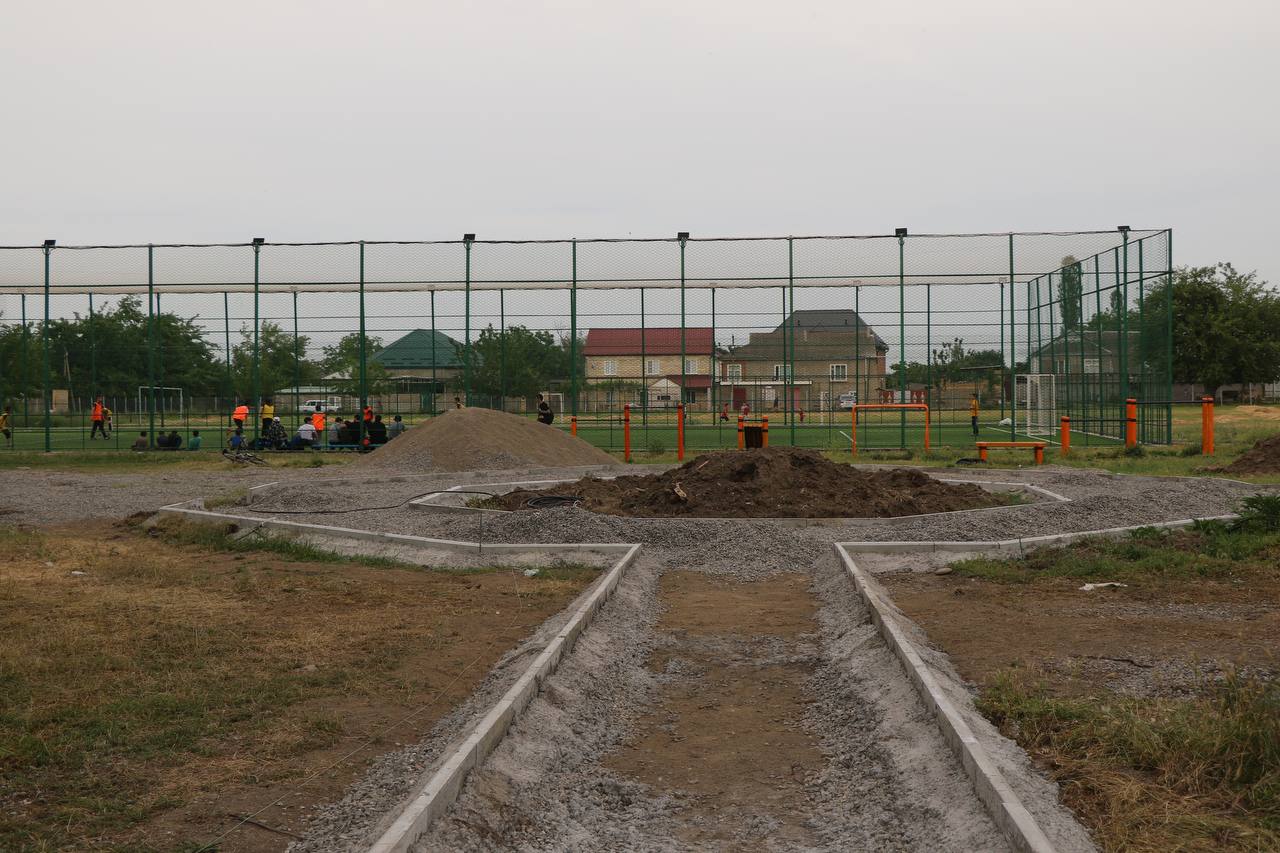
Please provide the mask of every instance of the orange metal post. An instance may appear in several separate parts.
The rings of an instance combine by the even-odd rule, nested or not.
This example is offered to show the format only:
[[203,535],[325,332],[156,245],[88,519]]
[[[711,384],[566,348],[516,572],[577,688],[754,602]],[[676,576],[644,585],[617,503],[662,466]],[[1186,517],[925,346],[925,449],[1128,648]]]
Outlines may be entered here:
[[624,404],[623,426],[624,438],[624,461],[630,463],[631,457],[630,405]]
[[677,459],[681,462],[684,458],[684,435],[685,413],[684,404],[682,403],[677,405]]
[[1214,415],[1214,397],[1205,395],[1202,399],[1202,455],[1214,455],[1215,449],[1215,439],[1214,430],[1215,426]]
[[745,445],[744,440],[744,419],[740,414],[737,421],[737,450],[743,450]]
[[980,461],[984,462],[988,461],[988,448],[985,446],[979,446],[979,455]]
[[577,434],[577,416],[571,416],[571,435],[576,436]]
[[1042,465],[1044,462],[1044,447],[1037,445],[1034,449],[1035,465]]
[[851,409],[851,454],[856,456],[857,452],[857,405],[855,404]]
[[762,419],[762,447],[767,448],[769,444],[769,434],[768,417],[765,415]]
[[1061,455],[1065,456],[1069,455],[1071,438],[1070,433],[1070,420],[1069,416],[1062,416],[1061,421]]
[[1126,448],[1132,448],[1137,446],[1137,402],[1135,398],[1127,398],[1126,403],[1125,436],[1125,442]]

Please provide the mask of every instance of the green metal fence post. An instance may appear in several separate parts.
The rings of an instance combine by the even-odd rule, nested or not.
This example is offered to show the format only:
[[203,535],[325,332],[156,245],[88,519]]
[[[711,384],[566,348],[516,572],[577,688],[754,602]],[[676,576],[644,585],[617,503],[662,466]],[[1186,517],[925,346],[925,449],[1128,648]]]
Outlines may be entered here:
[[260,435],[261,376],[260,371],[260,251],[264,242],[264,238],[254,238],[252,244],[254,259],[253,320],[254,324],[252,341],[251,388],[249,403],[251,420],[253,424],[253,446],[257,448],[257,440]]
[[437,412],[436,403],[436,397],[439,391],[437,364],[436,313],[436,291],[434,287],[430,292],[431,347],[431,364],[432,378],[430,415],[435,416]]
[[1128,263],[1129,231],[1126,226],[1122,229],[1123,243],[1123,285],[1119,302],[1119,323],[1121,363],[1121,403],[1130,398],[1129,377],[1128,326],[1128,300],[1129,270]]
[[795,316],[794,293],[794,241],[793,237],[788,237],[788,291],[789,311],[786,318],[786,323],[790,327],[789,336],[789,365],[786,370],[787,384],[787,404],[785,412],[789,422],[790,436],[790,442],[791,446],[796,446],[796,415],[794,411],[794,399],[796,391],[796,380],[794,374],[796,362],[795,355],[795,343],[798,332]]
[[645,430],[645,439],[648,443],[648,425],[647,416],[649,405],[647,377],[648,379],[647,360],[646,336],[645,288],[642,284],[640,290],[640,330],[641,366],[642,386],[640,398],[641,402],[641,408],[642,424]]
[[1165,293],[1166,355],[1165,398],[1166,402],[1165,409],[1166,431],[1166,441],[1172,444],[1172,407],[1173,363],[1173,306],[1172,295],[1174,284],[1174,277],[1172,261],[1172,233],[1171,229],[1166,232],[1166,284]]
[[[900,344],[899,381],[900,403],[907,403],[907,365],[905,327],[905,241],[907,234],[907,228],[897,228],[897,236],[899,253],[899,268],[898,272],[899,286],[899,338]],[[900,412],[900,446],[906,448],[905,429],[905,423],[906,415],[905,410]]]
[[155,340],[155,315],[154,304],[155,300],[154,283],[154,246],[149,244],[147,257],[148,269],[148,422],[148,443],[150,447],[155,448],[155,419],[156,415],[155,394],[156,389],[155,364],[156,345]]
[[43,404],[44,442],[44,452],[51,452],[51,419],[52,397],[49,343],[49,333],[51,301],[50,276],[50,258],[55,242],[47,239],[44,245],[44,309],[42,331],[43,366],[44,372],[42,395]]
[[226,368],[226,400],[223,407],[224,411],[220,415],[220,419],[224,421],[224,426],[229,426],[226,420],[227,415],[226,408],[234,402],[234,390],[232,378],[232,353],[230,341],[229,306],[229,299],[228,292],[224,290],[224,352]]
[[463,239],[465,258],[465,284],[464,327],[465,331],[463,367],[464,373],[464,401],[467,406],[471,406],[471,341],[470,330],[471,308],[471,256],[474,234],[465,234]]
[[500,369],[499,384],[500,388],[499,403],[499,409],[505,412],[506,383],[505,361],[506,349],[505,314],[505,289],[499,288],[500,323]]
[[1094,260],[1095,284],[1095,313],[1097,317],[1096,342],[1096,351],[1098,362],[1097,380],[1098,396],[1098,419],[1097,432],[1101,435],[1106,436],[1105,413],[1105,400],[1106,390],[1104,376],[1102,371],[1103,359],[1103,327],[1105,323],[1105,318],[1103,314],[1101,296],[1101,282],[1100,255],[1095,255]]
[[570,362],[570,380],[571,412],[574,417],[578,415],[577,370],[577,240],[573,239],[571,243],[571,272],[572,276],[570,298],[571,325],[569,346]]
[[364,417],[364,413],[368,405],[366,319],[365,290],[365,241],[361,240],[359,244],[358,269],[359,323],[359,386],[360,408],[357,419],[359,423],[359,444],[362,449],[368,432]]
[[1139,238],[1136,244],[1138,256],[1138,301],[1139,327],[1138,352],[1139,386],[1137,394],[1139,404],[1137,409],[1139,441],[1149,443],[1149,437],[1146,433],[1147,424],[1146,411],[1146,401],[1150,398],[1147,381],[1146,334],[1144,289],[1145,283],[1144,254],[1143,239]]
[[717,425],[717,443],[722,435],[722,429],[723,424],[718,415],[717,400],[716,344],[716,289],[713,285],[710,290],[711,304],[711,347],[709,381],[709,409],[712,419]]
[[[932,408],[933,404],[934,378],[932,372],[932,360],[933,356],[931,340],[931,284],[926,283],[926,400]],[[935,412],[931,421],[936,423],[940,416],[941,412]]]
[[88,295],[89,321],[90,365],[90,400],[95,399],[98,392],[97,388],[96,367],[96,319],[93,294],[91,291]]
[[1009,280],[1009,360],[1010,370],[1009,374],[1010,384],[1008,388],[1010,407],[1010,440],[1016,440],[1016,425],[1017,417],[1016,394],[1016,370],[1017,366],[1016,353],[1016,306],[1014,233],[1009,233],[1008,238]]
[[21,365],[21,375],[22,379],[21,392],[23,403],[23,428],[29,428],[29,404],[31,387],[29,367],[30,332],[27,319],[26,308],[26,294],[22,293],[20,297],[22,332]]
[[1003,420],[1005,416],[1006,400],[1005,387],[1007,375],[1006,371],[1005,350],[1004,305],[1004,284],[1001,280],[998,284],[999,290],[999,310],[998,321],[1000,340],[1001,367],[1000,372],[1000,419]]
[[[293,407],[294,412],[293,425],[296,430],[300,425],[300,360],[298,312],[297,307],[298,295],[296,287],[292,291],[293,333],[294,343],[294,403]],[[323,443],[325,436],[317,436],[317,443]]]
[[[862,336],[861,332],[863,325],[860,313],[860,287],[854,286],[855,332],[854,341],[855,345],[854,360],[855,372],[853,405],[866,402],[861,367],[861,356],[860,352]],[[840,409],[839,400],[834,403],[836,412]]]
[[680,334],[680,359],[681,365],[680,401],[682,405],[685,401],[687,383],[686,370],[686,243],[688,239],[688,232],[680,232],[677,236],[680,253],[680,315],[681,319]]

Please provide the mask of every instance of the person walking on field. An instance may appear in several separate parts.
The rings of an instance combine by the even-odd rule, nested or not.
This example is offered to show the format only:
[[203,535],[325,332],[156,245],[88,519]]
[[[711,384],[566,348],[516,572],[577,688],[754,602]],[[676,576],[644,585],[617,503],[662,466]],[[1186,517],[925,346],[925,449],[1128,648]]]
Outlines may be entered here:
[[974,436],[978,436],[979,432],[978,420],[979,414],[979,399],[977,393],[973,393],[971,397],[969,408],[971,422],[972,432]]
[[108,407],[104,406],[103,411],[103,432],[104,438],[109,439],[111,434],[113,431],[113,411]]
[[91,431],[90,440],[94,440],[97,434],[101,433],[104,439],[108,439],[104,426],[104,406],[102,396],[96,397],[92,407],[91,422]]
[[263,398],[261,408],[262,431],[265,433],[270,429],[275,416],[275,409],[272,398]]
[[729,404],[727,402],[723,404],[721,413],[720,414],[720,420],[726,422],[730,420],[729,416],[728,409]]
[[239,430],[243,430],[244,424],[248,417],[249,413],[249,407],[242,403],[234,409],[232,417],[235,429]]
[[11,411],[11,407],[6,405],[0,415],[0,435],[3,435],[7,446],[12,446],[12,432],[10,424]]

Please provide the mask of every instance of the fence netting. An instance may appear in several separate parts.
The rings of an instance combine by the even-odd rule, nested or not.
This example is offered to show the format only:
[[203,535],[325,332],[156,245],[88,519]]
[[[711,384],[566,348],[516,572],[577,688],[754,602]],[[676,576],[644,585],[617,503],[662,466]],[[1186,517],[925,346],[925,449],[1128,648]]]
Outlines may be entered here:
[[[1074,444],[1122,442],[1127,398],[1137,399],[1142,443],[1171,441],[1171,231],[1123,229],[1097,232],[720,239],[396,242],[289,244],[2,247],[0,260],[0,397],[11,410],[12,448],[37,450],[127,446],[177,432],[186,447],[198,431],[206,448],[223,447],[243,405],[245,441],[260,441],[277,416],[289,436],[320,407],[328,419],[321,445],[352,443],[328,427],[348,419],[363,444],[373,417],[411,425],[460,405],[488,407],[533,417],[541,394],[561,426],[605,448],[619,448],[626,406],[638,449],[671,449],[677,405],[685,410],[687,444],[695,448],[735,446],[738,420],[770,420],[770,442],[825,448],[849,447],[855,406],[925,404],[932,446],[967,445],[978,439],[1058,438],[1062,417],[1070,418]],[[926,425],[922,410],[858,409],[859,448],[919,447]]]

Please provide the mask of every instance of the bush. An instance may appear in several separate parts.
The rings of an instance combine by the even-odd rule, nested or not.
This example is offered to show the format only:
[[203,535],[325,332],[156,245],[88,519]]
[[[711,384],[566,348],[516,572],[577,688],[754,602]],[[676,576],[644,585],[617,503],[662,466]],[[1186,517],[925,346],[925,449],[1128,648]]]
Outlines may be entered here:
[[654,440],[649,443],[648,450],[650,454],[655,456],[664,454],[667,450],[665,444],[659,440]]
[[1280,532],[1280,495],[1255,495],[1244,499],[1238,511],[1239,518],[1234,521],[1231,526],[1232,530],[1242,532]]

